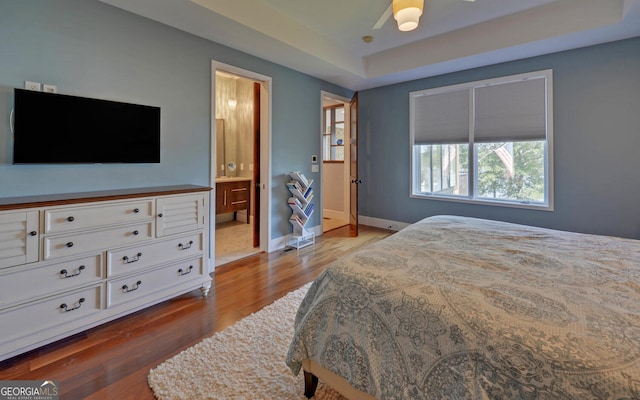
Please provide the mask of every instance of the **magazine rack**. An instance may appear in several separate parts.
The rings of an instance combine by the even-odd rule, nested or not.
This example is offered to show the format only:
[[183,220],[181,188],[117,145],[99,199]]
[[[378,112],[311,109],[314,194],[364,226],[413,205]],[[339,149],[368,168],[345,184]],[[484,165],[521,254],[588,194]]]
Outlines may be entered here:
[[292,214],[289,220],[293,227],[293,233],[288,236],[286,246],[299,249],[315,243],[315,234],[307,230],[305,226],[313,212],[314,205],[311,201],[313,197],[312,180],[308,180],[301,172],[294,171],[289,174],[290,180],[287,184],[288,189],[291,194],[288,201],[289,206],[292,210]]

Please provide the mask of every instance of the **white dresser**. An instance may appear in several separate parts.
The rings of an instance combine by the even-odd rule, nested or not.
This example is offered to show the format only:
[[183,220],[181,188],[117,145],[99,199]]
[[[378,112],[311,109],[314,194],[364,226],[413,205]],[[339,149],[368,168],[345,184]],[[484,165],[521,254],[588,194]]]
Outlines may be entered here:
[[0,199],[0,361],[198,288],[205,297],[211,286],[211,277],[208,272],[209,188],[189,185],[5,199]]

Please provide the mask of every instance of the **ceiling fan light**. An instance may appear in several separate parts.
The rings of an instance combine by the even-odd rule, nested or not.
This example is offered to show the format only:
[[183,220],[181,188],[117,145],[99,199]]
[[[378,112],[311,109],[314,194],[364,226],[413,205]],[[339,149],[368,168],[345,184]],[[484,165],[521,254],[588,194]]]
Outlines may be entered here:
[[397,21],[399,31],[410,31],[416,29],[419,23],[419,19],[423,12],[424,0],[393,0],[393,7],[394,17]]

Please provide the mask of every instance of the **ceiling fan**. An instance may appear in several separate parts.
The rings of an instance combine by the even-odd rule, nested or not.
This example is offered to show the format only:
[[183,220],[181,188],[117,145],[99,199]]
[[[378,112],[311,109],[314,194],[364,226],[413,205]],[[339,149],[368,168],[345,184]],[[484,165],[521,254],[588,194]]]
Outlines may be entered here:
[[[392,0],[392,2],[373,27],[373,29],[380,29],[386,22],[392,14],[397,21],[399,31],[411,31],[418,27],[419,18],[422,14],[424,6],[424,0]],[[475,2],[475,0],[463,0],[469,2]]]

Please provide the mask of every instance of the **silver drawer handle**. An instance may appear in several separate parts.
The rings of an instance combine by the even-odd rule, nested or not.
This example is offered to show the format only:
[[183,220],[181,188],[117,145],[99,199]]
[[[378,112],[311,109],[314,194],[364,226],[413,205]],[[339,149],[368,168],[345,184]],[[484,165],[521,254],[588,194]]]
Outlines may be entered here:
[[139,261],[139,260],[142,255],[141,251],[140,253],[137,253],[135,257],[131,259],[130,260],[128,256],[123,256],[122,261],[123,259],[123,262],[128,264],[133,263]]
[[130,288],[126,285],[126,284],[122,286],[122,290],[126,293],[128,293],[137,290],[140,286],[142,282],[140,280],[138,281],[137,281],[134,287]]
[[192,272],[193,266],[191,266],[193,265],[189,266],[187,271],[185,272],[181,267],[178,271],[179,275],[184,276],[182,275],[186,275]]
[[61,275],[63,275],[63,278],[69,278],[74,277],[80,275],[85,268],[85,266],[84,265],[80,265],[76,273],[70,274],[67,273],[69,272],[65,269],[62,269],[60,272]]
[[234,201],[230,204],[234,205],[238,204],[247,203],[247,200],[243,200],[241,201]]
[[235,189],[232,189],[232,192],[243,191],[247,191],[247,188],[239,188]]
[[63,312],[68,312],[73,311],[80,308],[82,304],[83,303],[85,302],[85,298],[80,298],[76,307],[72,308],[68,308],[67,304],[65,303],[61,304],[59,308],[63,310],[65,311]]
[[186,250],[192,247],[193,241],[189,241],[187,245],[184,245],[181,243],[178,244],[179,250]]

